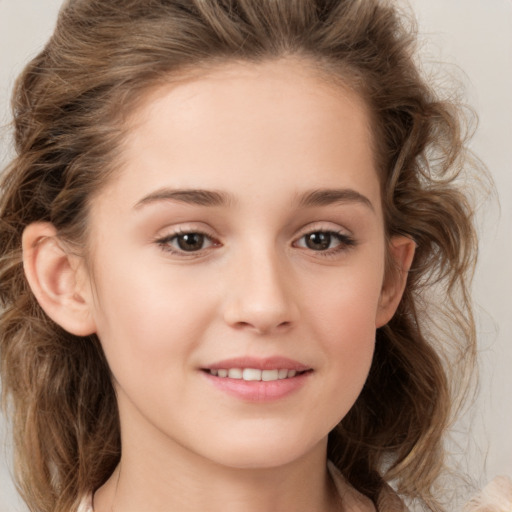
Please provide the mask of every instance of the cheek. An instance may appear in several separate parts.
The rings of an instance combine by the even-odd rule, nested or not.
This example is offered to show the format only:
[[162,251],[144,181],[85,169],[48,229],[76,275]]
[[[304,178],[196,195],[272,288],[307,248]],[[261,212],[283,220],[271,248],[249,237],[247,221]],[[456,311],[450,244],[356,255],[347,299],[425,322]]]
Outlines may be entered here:
[[304,293],[307,291],[309,313],[311,317],[311,321],[327,330],[329,336],[338,336],[356,343],[360,337],[366,338],[369,333],[373,335],[375,331],[375,320],[378,311],[383,279],[384,265],[380,258],[366,258],[357,265],[348,265],[333,272],[325,275],[323,279],[312,280],[305,288]]
[[358,398],[368,377],[373,357],[375,345],[375,329],[371,327],[372,323],[372,316],[362,313],[360,308],[347,308],[344,315],[338,315],[338,320],[324,339],[324,347],[326,358],[322,367],[322,376],[325,380],[323,404],[316,404],[316,410],[311,412],[321,418],[325,418],[329,430],[335,427],[347,414]]
[[333,403],[338,403],[338,415],[332,419],[333,426],[346,414],[359,395],[369,372],[373,356],[375,340],[375,321],[378,310],[382,279],[383,267],[376,258],[372,266],[363,265],[340,270],[336,279],[332,278],[309,289],[309,306],[307,311],[308,323],[313,326],[315,331],[312,335],[322,344],[324,359],[325,375],[329,382],[330,397]]
[[176,366],[186,360],[175,356],[191,353],[199,342],[201,332],[211,319],[215,309],[212,303],[212,298],[201,284],[201,280],[191,280],[183,276],[183,272],[171,272],[166,268],[164,273],[153,265],[138,262],[136,271],[131,264],[116,259],[116,266],[103,266],[96,276],[97,286],[95,313],[97,332],[114,375],[126,369],[137,367],[141,369],[148,368],[156,374],[160,368],[163,372],[171,364]]
[[332,300],[326,306],[324,315],[330,317],[330,322],[324,322],[328,326],[328,330],[323,338],[326,344],[326,352],[331,358],[329,365],[337,367],[332,376],[342,381],[345,389],[351,388],[354,393],[358,394],[367,376],[373,355],[375,339],[375,319],[378,302],[378,293],[367,294],[341,291],[336,300]]

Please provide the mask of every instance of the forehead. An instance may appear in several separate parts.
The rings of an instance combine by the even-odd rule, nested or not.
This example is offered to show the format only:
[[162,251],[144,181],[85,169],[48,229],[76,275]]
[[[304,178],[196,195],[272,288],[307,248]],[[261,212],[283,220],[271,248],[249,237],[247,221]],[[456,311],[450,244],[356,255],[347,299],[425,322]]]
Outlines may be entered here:
[[373,158],[371,127],[366,105],[360,95],[328,78],[310,64],[297,59],[282,59],[261,63],[231,63],[222,65],[195,76],[161,85],[146,94],[128,120],[119,180],[113,186],[126,188],[125,195],[136,202],[139,197],[163,186],[176,188],[225,189],[233,195],[283,189],[298,194],[307,189],[347,186],[372,188],[364,191],[378,201],[379,189]]
[[259,63],[243,62],[231,62],[187,73],[152,89],[143,96],[126,124],[132,142],[144,131],[159,127],[155,121],[163,115],[167,116],[168,127],[178,127],[185,137],[188,129],[197,129],[199,125],[213,135],[224,129],[232,126],[254,128],[264,127],[289,128],[280,135],[297,133],[294,127],[300,128],[307,122],[311,131],[316,127],[325,136],[325,131],[321,130],[328,117],[341,123],[351,122],[355,136],[363,134],[371,138],[370,114],[364,99],[338,78],[306,60],[288,57]]

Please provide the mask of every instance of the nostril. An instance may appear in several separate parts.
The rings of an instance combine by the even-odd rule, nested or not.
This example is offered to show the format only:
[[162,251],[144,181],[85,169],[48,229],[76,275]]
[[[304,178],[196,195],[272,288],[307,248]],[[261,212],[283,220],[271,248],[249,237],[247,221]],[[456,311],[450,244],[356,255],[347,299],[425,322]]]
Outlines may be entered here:
[[254,323],[243,321],[239,321],[231,324],[233,328],[238,330],[253,329],[261,333],[265,333],[277,330],[285,330],[289,328],[293,323],[289,321],[284,321],[276,324],[271,322],[266,323],[264,322],[254,322]]
[[247,322],[241,321],[234,323],[233,326],[235,328],[242,329],[246,328],[251,327],[251,324]]

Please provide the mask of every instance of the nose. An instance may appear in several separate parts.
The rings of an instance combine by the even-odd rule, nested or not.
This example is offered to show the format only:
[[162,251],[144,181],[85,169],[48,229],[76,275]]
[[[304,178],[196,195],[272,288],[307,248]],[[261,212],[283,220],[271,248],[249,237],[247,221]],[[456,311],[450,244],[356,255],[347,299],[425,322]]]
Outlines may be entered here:
[[272,250],[268,250],[240,257],[238,262],[231,267],[229,283],[226,291],[224,305],[224,319],[227,324],[236,329],[246,329],[261,334],[266,334],[289,329],[295,324],[298,318],[298,309],[295,298],[293,277],[287,267],[286,261]]

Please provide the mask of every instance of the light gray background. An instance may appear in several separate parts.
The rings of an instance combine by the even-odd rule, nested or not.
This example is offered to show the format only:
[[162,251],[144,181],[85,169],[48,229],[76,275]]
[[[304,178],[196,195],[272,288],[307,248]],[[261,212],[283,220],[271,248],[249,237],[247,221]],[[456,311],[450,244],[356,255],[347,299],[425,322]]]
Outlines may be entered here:
[[[471,146],[492,171],[501,204],[501,212],[494,204],[486,204],[478,216],[482,243],[479,265],[475,282],[475,298],[478,305],[477,316],[480,344],[481,374],[480,394],[471,415],[457,427],[456,439],[466,452],[470,475],[482,484],[499,474],[512,474],[512,182],[512,0],[410,0],[419,20],[423,52],[428,62],[448,62],[464,70],[464,75],[457,71],[465,83],[469,102],[479,112],[480,126]],[[27,60],[37,52],[51,33],[62,0],[0,0],[0,126],[9,121],[8,101],[14,78]],[[0,445],[0,512],[24,510],[16,496],[10,477],[8,440]],[[9,138],[5,130],[0,130],[0,157],[4,163],[9,150]],[[0,418],[0,437],[6,422]],[[469,444],[463,435],[470,429]]]

